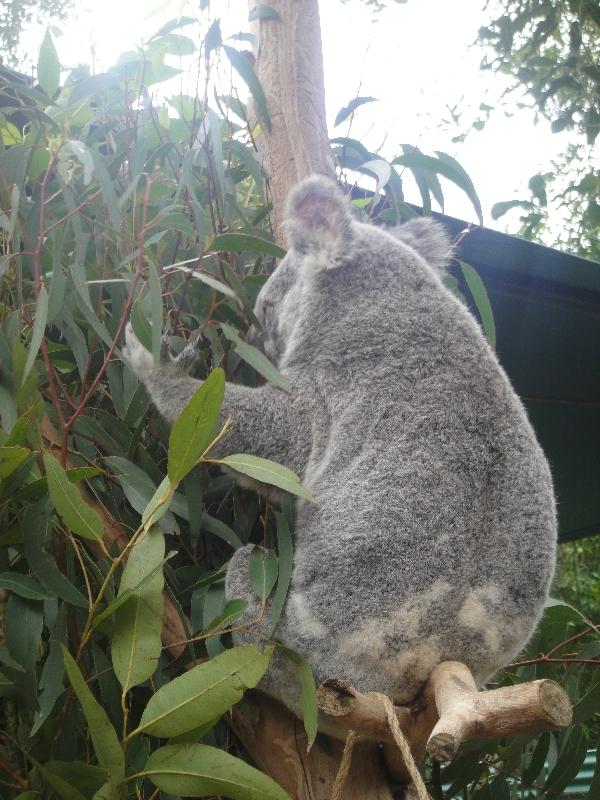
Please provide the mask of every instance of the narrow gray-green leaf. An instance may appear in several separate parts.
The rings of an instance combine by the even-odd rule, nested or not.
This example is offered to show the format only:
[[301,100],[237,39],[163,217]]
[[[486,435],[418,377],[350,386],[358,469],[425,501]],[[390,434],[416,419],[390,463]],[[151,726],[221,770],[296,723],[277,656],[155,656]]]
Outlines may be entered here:
[[145,529],[149,529],[153,525],[160,521],[169,509],[174,493],[174,487],[171,483],[168,476],[166,476],[156,490],[154,495],[142,513],[142,523]]
[[483,223],[481,205],[471,180],[465,171],[455,160],[443,153],[439,152],[438,159],[420,152],[410,152],[396,158],[391,164],[430,171],[442,175],[457,185],[467,194],[476,212],[479,222]]
[[496,345],[496,331],[494,317],[488,294],[484,284],[476,270],[470,264],[460,261],[460,266],[478,311],[485,334],[489,344],[494,349]]
[[234,470],[264,483],[270,484],[315,503],[314,498],[310,491],[301,484],[297,475],[291,470],[270,460],[246,454],[235,454],[219,460],[218,462],[226,465]]
[[269,636],[273,636],[287,596],[292,573],[293,555],[293,548],[291,532],[285,515],[280,512],[275,512],[277,531],[278,571],[277,587],[271,603]]
[[261,653],[255,646],[243,646],[228,650],[205,663],[199,665],[160,688],[150,699],[141,717],[139,729],[154,736],[166,738],[179,735],[219,717],[241,699],[246,689],[255,687],[266,671],[272,654],[272,649],[267,648]]
[[227,602],[223,610],[218,616],[214,617],[210,623],[201,631],[203,635],[220,631],[233,625],[248,607],[248,601],[240,598],[236,598]]
[[50,510],[48,499],[44,498],[27,508],[23,516],[22,533],[25,554],[30,570],[40,583],[51,596],[61,598],[71,605],[82,608],[88,608],[88,602],[78,589],[61,573],[54,559],[45,549],[47,528],[49,524]]
[[357,108],[367,103],[376,102],[377,98],[369,96],[360,96],[356,97],[340,110],[336,116],[334,123],[334,127],[336,127],[351,116]]
[[64,470],[57,460],[49,453],[45,453],[43,457],[50,496],[57,512],[72,532],[86,539],[97,540],[101,539],[103,534],[103,524],[99,514],[86,503],[78,489],[69,480]]
[[145,766],[144,773],[160,790],[172,795],[182,797],[198,797],[221,796],[238,800],[290,800],[288,794],[268,776],[242,761],[219,749],[206,745],[190,743],[164,746],[154,751]]
[[0,587],[7,589],[22,597],[29,599],[38,600],[46,599],[49,595],[43,589],[37,581],[30,577],[16,572],[4,572],[0,574]]
[[208,249],[217,252],[252,252],[263,253],[280,258],[285,257],[286,251],[271,241],[253,235],[241,233],[229,233],[216,236],[211,243]]
[[60,80],[60,65],[57,52],[52,38],[49,31],[46,30],[38,56],[37,71],[37,76],[38,82],[48,97],[52,97],[55,93],[59,86]]
[[[130,553],[121,579],[117,599],[134,587],[138,587],[134,597],[117,611],[111,647],[113,667],[116,675],[125,691],[147,680],[155,671],[162,648],[161,636],[164,606],[162,569],[155,570],[162,565],[164,554],[164,536],[156,525],[134,545]],[[144,578],[155,573],[148,583],[139,587]]]
[[291,390],[287,380],[262,352],[257,349],[240,338],[238,332],[229,325],[221,322],[221,328],[226,337],[234,344],[234,349],[237,354],[257,371],[273,384],[287,391]]
[[44,334],[47,320],[48,308],[48,295],[44,286],[42,286],[39,295],[36,306],[35,317],[28,353],[21,381],[21,386],[23,386],[32,368],[38,353]]
[[171,481],[175,486],[193,468],[214,438],[219,421],[225,388],[225,376],[222,368],[215,368],[192,397],[174,423],[169,440],[168,465],[168,474]]
[[31,455],[31,451],[27,448],[18,446],[4,446],[0,448],[0,480],[6,478],[18,469],[27,459]]
[[252,551],[249,561],[248,568],[249,576],[254,590],[263,603],[270,594],[277,579],[278,571],[278,564],[276,554],[271,550],[266,550],[257,546]]
[[247,85],[253,99],[256,113],[260,121],[267,133],[270,133],[271,125],[267,107],[266,99],[263,88],[255,73],[253,68],[249,62],[242,53],[234,48],[224,45],[223,48],[231,64]]
[[79,669],[78,665],[65,647],[61,645],[67,675],[84,713],[97,757],[100,764],[108,773],[112,784],[115,785],[122,780],[125,774],[125,762],[124,753],[113,727],[106,713],[94,697]]

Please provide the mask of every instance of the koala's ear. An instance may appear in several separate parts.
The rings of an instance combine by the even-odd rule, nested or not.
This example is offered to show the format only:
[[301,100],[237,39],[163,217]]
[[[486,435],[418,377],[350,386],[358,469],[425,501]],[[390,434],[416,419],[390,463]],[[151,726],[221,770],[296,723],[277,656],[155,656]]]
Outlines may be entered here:
[[305,180],[292,190],[288,199],[285,222],[285,228],[290,246],[299,253],[318,256],[319,265],[323,268],[336,265],[351,249],[354,236],[351,210],[348,202],[340,190],[336,182],[323,176],[313,175]]

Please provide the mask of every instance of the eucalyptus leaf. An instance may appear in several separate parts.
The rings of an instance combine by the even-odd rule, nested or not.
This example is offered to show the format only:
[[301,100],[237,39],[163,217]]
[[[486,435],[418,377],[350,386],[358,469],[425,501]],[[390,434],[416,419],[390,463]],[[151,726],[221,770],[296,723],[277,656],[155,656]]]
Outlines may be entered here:
[[196,391],[174,423],[169,440],[168,476],[175,487],[195,465],[214,439],[220,416],[220,412],[225,390],[225,376],[222,368],[216,368]]
[[250,63],[241,52],[227,45],[223,45],[223,49],[232,66],[244,81],[248,87],[254,101],[255,109],[259,119],[266,132],[270,134],[271,128],[271,124],[267,108],[266,98],[262,87]]
[[221,459],[217,462],[223,464],[238,472],[248,476],[263,483],[270,484],[312,502],[316,502],[313,496],[301,483],[297,475],[291,470],[270,460],[250,455],[235,454]]
[[116,786],[125,777],[125,757],[115,731],[106,713],[94,697],[83,676],[76,662],[66,648],[62,647],[65,668],[72,687],[80,703],[87,722],[97,758],[102,768],[106,770],[110,778],[112,785]]
[[[117,600],[127,592],[134,592],[133,598],[117,610],[114,631],[111,638],[112,661],[115,673],[125,691],[145,681],[155,672],[162,649],[161,636],[164,612],[163,581],[162,570],[157,569],[163,565],[164,549],[164,538],[159,528],[153,526],[131,549],[120,583]],[[148,583],[141,583],[149,575],[153,576]]]
[[291,800],[286,792],[268,776],[222,750],[201,744],[175,744],[162,747],[152,753],[144,769],[144,773],[160,790],[176,796],[191,797],[223,796],[235,800]]
[[240,700],[245,690],[254,687],[265,673],[272,654],[272,648],[267,648],[261,653],[255,646],[241,646],[226,651],[207,662],[199,665],[159,689],[150,699],[142,715],[138,730],[163,738],[179,735],[211,721],[220,716]]
[[37,78],[40,85],[48,97],[53,97],[59,87],[60,77],[60,65],[57,52],[51,35],[48,29],[44,36],[38,57],[37,68]]
[[78,489],[68,480],[65,471],[54,456],[46,452],[43,457],[50,496],[56,510],[70,530],[77,535],[87,539],[98,540],[102,538],[103,532],[103,523],[99,514],[86,503]]

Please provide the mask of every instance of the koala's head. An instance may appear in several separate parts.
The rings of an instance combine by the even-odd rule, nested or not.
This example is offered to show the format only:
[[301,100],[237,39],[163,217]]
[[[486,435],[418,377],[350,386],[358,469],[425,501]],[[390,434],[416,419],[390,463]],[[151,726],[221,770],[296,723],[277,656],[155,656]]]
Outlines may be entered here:
[[355,226],[349,204],[334,181],[325,177],[314,175],[305,180],[292,191],[288,199],[284,223],[290,250],[266,283],[258,296],[254,311],[262,326],[261,335],[251,328],[250,339],[260,344],[269,358],[278,364],[285,347],[293,335],[300,307],[310,287],[311,275],[342,265],[351,255],[355,238]]
[[[349,202],[332,179],[313,174],[293,189],[288,199],[284,224],[289,246],[286,256],[262,289],[257,299],[255,313],[263,329],[257,341],[271,360],[278,364],[294,342],[311,335],[315,322],[322,323],[325,315],[331,316],[333,294],[338,304],[348,305],[348,298],[356,298],[369,288],[379,292],[382,285],[386,288],[415,261],[415,253],[419,253],[433,268],[441,268],[448,259],[451,250],[448,238],[440,224],[422,218],[388,231],[355,221]],[[311,310],[311,328],[307,322],[307,309]],[[345,301],[340,300],[340,293],[344,293]]]

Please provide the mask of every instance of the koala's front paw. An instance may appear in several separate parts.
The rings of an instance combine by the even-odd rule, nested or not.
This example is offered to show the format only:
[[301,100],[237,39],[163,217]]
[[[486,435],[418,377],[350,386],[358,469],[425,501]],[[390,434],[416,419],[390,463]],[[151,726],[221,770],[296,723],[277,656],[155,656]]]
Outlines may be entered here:
[[188,373],[197,357],[200,340],[200,336],[197,335],[193,337],[176,357],[171,355],[169,343],[169,334],[167,333],[162,337],[161,344],[161,364],[167,364],[178,373]]
[[122,351],[122,357],[135,374],[142,380],[146,380],[154,372],[154,367],[152,355],[141,343],[135,334],[131,323],[127,323],[125,334],[126,344]]

